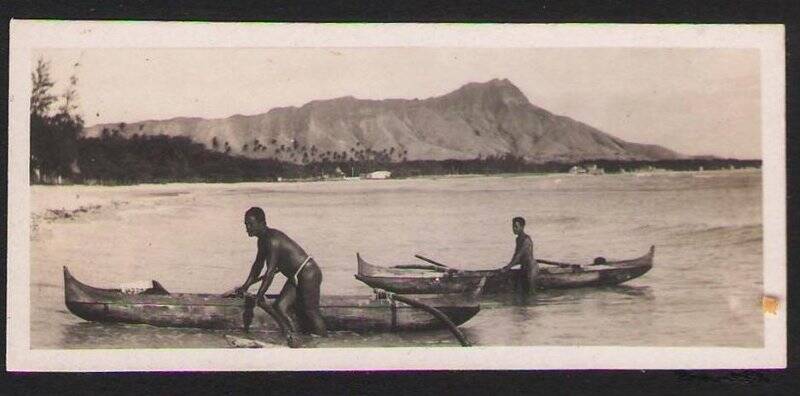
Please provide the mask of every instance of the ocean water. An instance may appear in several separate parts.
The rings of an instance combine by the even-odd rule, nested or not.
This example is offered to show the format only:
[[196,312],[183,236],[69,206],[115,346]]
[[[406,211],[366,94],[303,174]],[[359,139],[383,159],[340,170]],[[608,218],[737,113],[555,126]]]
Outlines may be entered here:
[[[463,269],[497,268],[509,261],[515,244],[509,219],[524,215],[539,258],[561,261],[589,262],[598,255],[614,260],[637,257],[656,245],[655,267],[642,277],[619,286],[541,292],[524,302],[506,296],[488,298],[477,316],[460,327],[475,345],[721,346],[762,347],[764,326],[760,306],[762,283],[761,171],[747,171],[659,173],[592,176],[546,175],[429,178],[376,181],[337,181],[298,183],[181,184],[118,187],[72,186],[32,186],[31,287],[31,348],[226,348],[225,335],[238,332],[89,323],[70,314],[64,305],[62,266],[66,265],[79,280],[97,287],[114,287],[124,282],[155,279],[174,292],[222,292],[243,283],[255,255],[255,240],[246,236],[242,213],[253,205],[265,208],[270,226],[283,230],[315,257],[323,271],[323,294],[371,294],[371,289],[354,279],[357,252],[374,263],[413,263],[417,253]],[[333,333],[330,338],[309,340],[309,347],[458,346],[448,331],[443,331],[377,334]],[[250,337],[280,344],[280,334],[256,330]],[[279,274],[270,291],[278,293],[286,278]]]

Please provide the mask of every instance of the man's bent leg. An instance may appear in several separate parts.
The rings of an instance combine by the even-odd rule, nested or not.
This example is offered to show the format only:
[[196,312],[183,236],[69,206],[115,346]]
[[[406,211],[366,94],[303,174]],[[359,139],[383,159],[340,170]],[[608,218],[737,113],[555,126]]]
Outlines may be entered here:
[[294,305],[297,299],[297,289],[293,283],[289,280],[287,280],[274,304],[275,309],[277,313],[287,324],[292,333],[297,333],[297,327],[292,319],[290,311]]
[[322,280],[322,273],[316,263],[312,262],[298,275],[299,291],[302,302],[302,306],[303,312],[310,323],[312,333],[325,337],[327,336],[327,329],[319,307],[320,295],[320,288]]
[[292,320],[286,313],[281,311],[281,307],[287,303],[283,301],[288,301],[290,307],[292,301],[296,300],[296,289],[292,287],[293,290],[286,293],[282,292],[279,297],[273,305],[268,304],[264,296],[261,296],[257,301],[257,305],[263,309],[268,314],[277,322],[282,332],[285,336],[290,347],[295,348],[302,346],[299,338],[297,337],[295,328]]
[[272,319],[276,321],[280,328],[281,332],[285,335],[289,336],[293,333],[291,327],[291,322],[287,322],[278,312],[276,308],[266,302],[264,298],[258,299],[257,305],[265,311]]

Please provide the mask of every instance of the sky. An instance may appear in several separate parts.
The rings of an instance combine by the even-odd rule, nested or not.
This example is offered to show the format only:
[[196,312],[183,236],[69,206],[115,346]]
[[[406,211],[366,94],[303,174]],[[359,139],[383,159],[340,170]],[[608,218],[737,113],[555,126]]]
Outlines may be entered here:
[[77,75],[80,111],[87,125],[187,117],[222,118],[237,114],[260,114],[274,107],[300,106],[312,100],[351,96],[362,99],[424,98],[446,94],[469,82],[480,82],[507,77],[538,107],[575,119],[630,142],[657,144],[688,155],[711,155],[747,159],[761,158],[759,51],[754,49],[630,48],[279,48],[211,49],[53,49],[34,52],[34,57],[50,61],[55,93],[62,92],[71,75]]

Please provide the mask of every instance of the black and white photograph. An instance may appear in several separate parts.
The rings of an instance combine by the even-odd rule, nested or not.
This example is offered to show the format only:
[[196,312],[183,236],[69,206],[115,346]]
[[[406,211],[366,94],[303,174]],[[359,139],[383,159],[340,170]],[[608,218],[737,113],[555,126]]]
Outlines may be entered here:
[[15,371],[222,370],[641,368],[766,368],[786,366],[786,290],[783,27],[776,25],[547,25],[283,24],[13,21],[11,34],[9,162],[8,368]]

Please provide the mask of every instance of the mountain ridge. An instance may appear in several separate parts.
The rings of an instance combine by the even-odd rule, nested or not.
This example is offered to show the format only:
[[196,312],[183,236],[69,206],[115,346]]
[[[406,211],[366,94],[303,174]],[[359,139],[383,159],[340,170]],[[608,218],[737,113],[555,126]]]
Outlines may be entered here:
[[486,82],[470,82],[446,94],[422,99],[359,99],[350,95],[330,99],[312,100],[300,106],[277,107],[255,115],[235,115],[224,118],[177,117],[166,120],[150,120],[126,124],[99,124],[83,129],[87,137],[100,136],[105,128],[110,134],[115,128],[124,136],[160,134],[189,137],[211,149],[252,158],[271,158],[299,163],[329,160],[357,160],[377,158],[390,161],[464,159],[509,155],[520,157],[529,162],[575,162],[585,160],[658,160],[687,158],[681,154],[657,145],[628,142],[569,117],[552,113],[535,105],[508,79],[493,79]]

